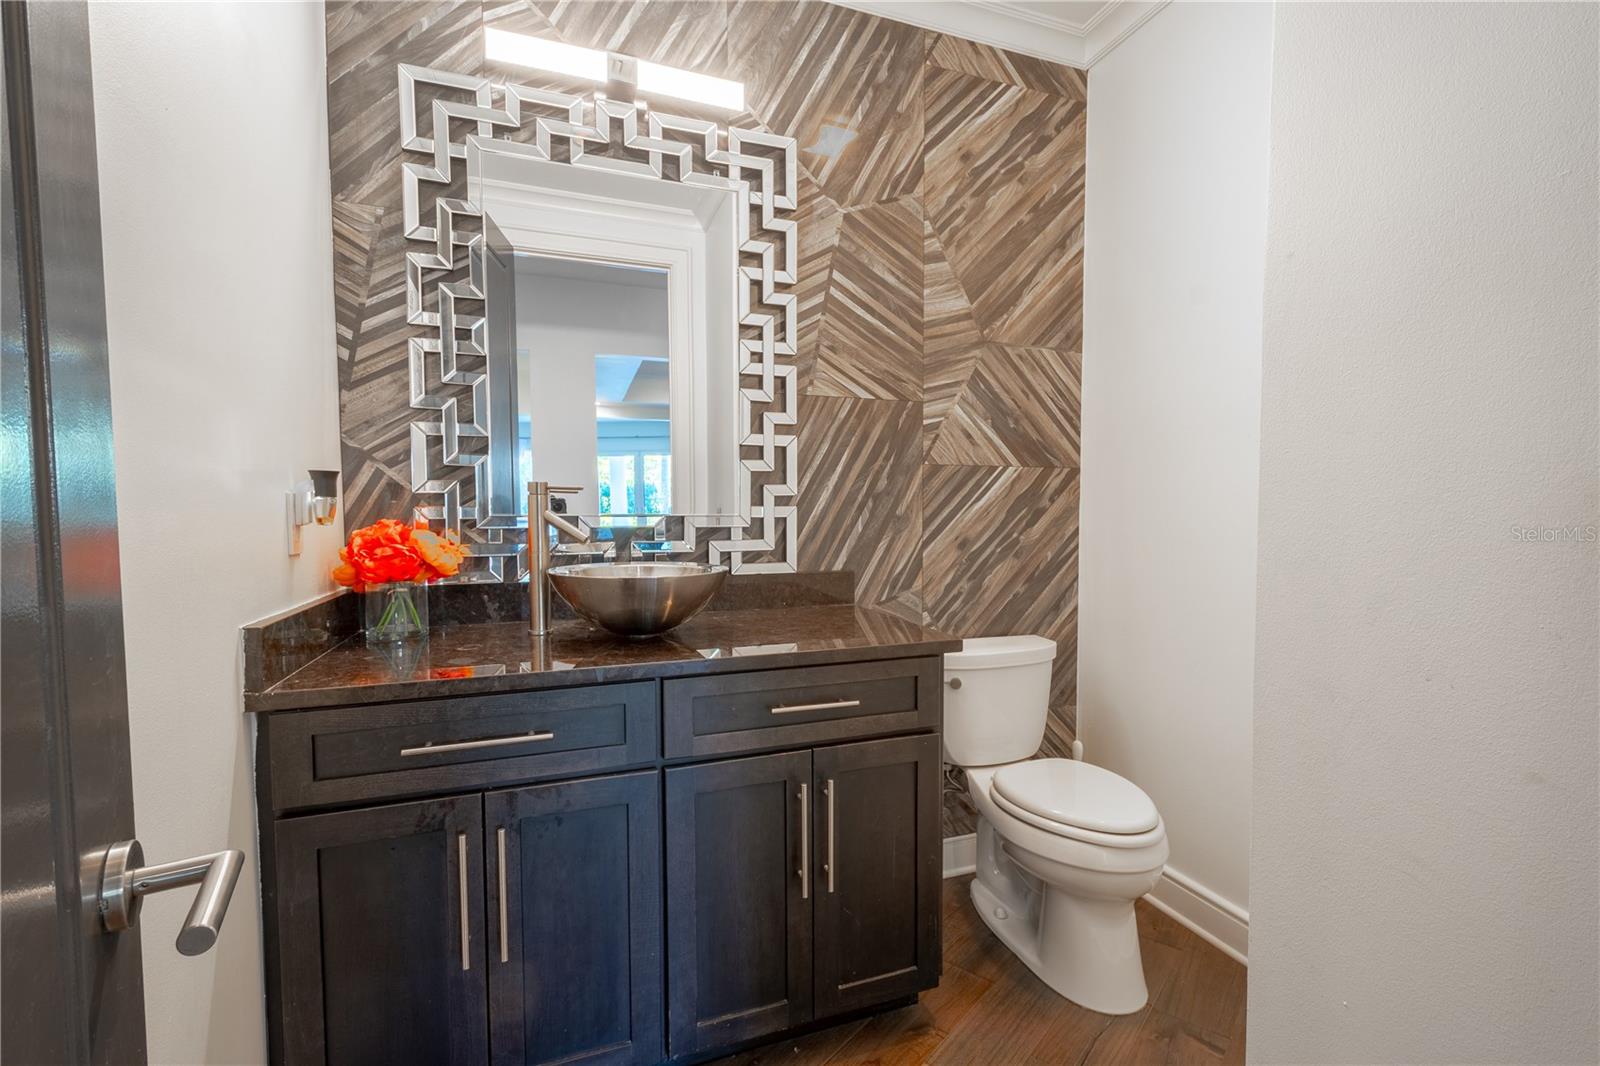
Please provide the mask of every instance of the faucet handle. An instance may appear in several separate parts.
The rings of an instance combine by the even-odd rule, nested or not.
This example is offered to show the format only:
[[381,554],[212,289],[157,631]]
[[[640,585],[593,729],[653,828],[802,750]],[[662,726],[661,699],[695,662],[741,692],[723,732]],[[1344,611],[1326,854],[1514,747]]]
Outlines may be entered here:
[[552,494],[561,494],[565,495],[576,494],[586,490],[582,487],[559,486],[551,485],[547,487],[547,491]]

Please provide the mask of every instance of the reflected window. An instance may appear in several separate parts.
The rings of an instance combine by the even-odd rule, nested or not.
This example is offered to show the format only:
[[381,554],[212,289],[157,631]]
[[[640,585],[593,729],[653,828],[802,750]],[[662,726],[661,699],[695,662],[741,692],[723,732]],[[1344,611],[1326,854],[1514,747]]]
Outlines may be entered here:
[[597,483],[599,487],[599,513],[611,515],[658,515],[671,513],[671,481],[670,422],[664,419],[605,417],[603,404],[596,404],[602,416],[597,419]]
[[663,515],[671,512],[670,493],[670,453],[643,454],[641,482],[643,495],[643,515]]
[[598,460],[597,482],[599,497],[599,513],[603,515],[626,515],[635,513],[632,502],[636,489],[634,456],[601,456]]
[[666,357],[600,354],[595,357],[595,424],[599,484],[612,486],[610,492],[600,489],[600,513],[615,515],[661,515],[671,511],[671,425],[669,405],[669,367]]

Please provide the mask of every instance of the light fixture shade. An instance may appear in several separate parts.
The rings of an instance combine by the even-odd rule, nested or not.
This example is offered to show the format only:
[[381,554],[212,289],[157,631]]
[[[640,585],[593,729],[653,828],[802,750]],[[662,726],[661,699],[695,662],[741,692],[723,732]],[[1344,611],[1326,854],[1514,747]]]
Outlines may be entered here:
[[338,470],[308,470],[312,487],[309,505],[310,518],[318,525],[330,525],[337,515]]
[[308,471],[312,486],[313,495],[317,496],[332,497],[337,495],[337,490],[339,471],[333,470],[320,470],[314,469]]
[[606,52],[492,28],[484,28],[485,58],[494,61],[529,67],[591,81],[604,82],[607,78],[607,56]]
[[640,93],[664,95],[734,111],[744,110],[745,96],[743,83],[640,60],[637,65],[638,75],[637,89]]
[[531,68],[599,83],[614,79],[635,80],[635,88],[641,94],[661,95],[732,111],[742,111],[745,103],[744,83],[597,50],[493,28],[484,28],[485,57],[492,61]]

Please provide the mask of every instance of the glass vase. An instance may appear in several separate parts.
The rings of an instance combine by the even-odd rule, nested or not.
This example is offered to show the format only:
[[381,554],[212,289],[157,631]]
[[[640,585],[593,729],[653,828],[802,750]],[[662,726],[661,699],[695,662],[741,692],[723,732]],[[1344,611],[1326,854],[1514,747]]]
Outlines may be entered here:
[[426,585],[415,583],[392,583],[382,585],[370,586],[363,595],[363,623],[368,643],[391,643],[425,638],[428,631],[428,597]]

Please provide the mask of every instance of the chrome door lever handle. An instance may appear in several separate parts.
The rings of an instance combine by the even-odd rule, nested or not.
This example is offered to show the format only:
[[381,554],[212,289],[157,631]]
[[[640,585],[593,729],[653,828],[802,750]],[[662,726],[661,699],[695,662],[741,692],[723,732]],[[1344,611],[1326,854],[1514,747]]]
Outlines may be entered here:
[[104,928],[115,933],[135,926],[143,896],[196,884],[200,887],[175,942],[179,953],[190,956],[202,954],[215,944],[245,858],[241,850],[228,850],[163,864],[144,866],[142,847],[136,839],[120,842],[107,849],[103,862],[98,907]]

